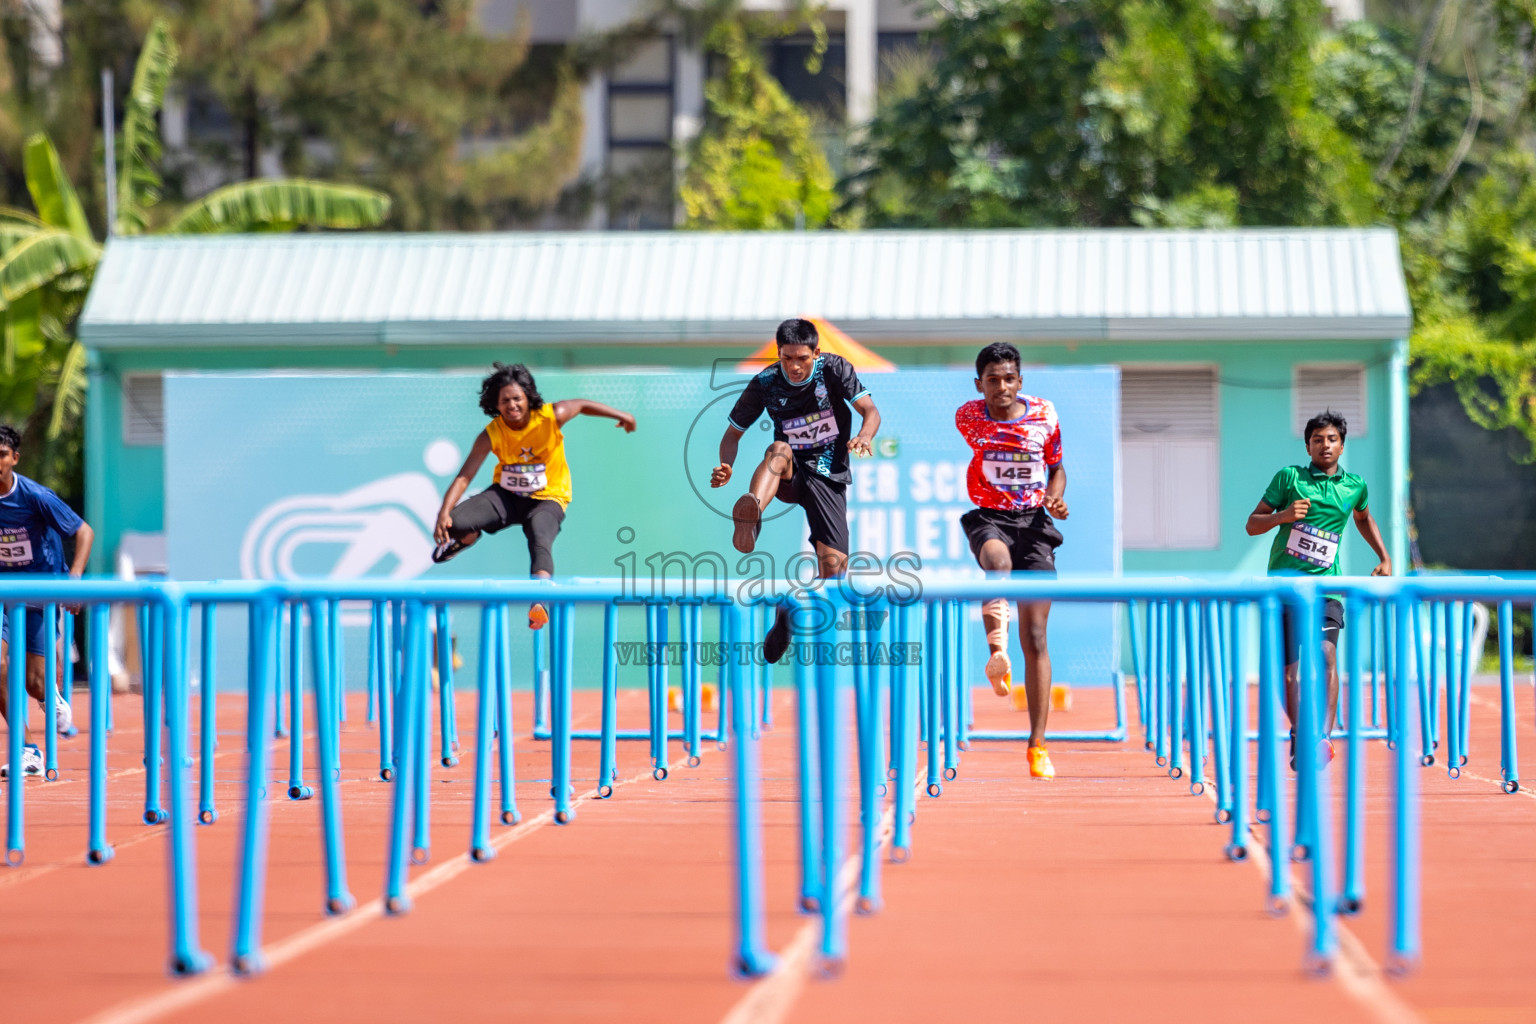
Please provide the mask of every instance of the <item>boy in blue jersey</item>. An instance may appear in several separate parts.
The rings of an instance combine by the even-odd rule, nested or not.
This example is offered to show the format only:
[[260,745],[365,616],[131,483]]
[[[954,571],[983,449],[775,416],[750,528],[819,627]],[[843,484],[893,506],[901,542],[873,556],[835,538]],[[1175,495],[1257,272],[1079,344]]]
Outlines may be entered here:
[[[747,491],[733,506],[733,544],[739,552],[750,553],[754,549],[764,510],[773,499],[803,507],[822,579],[841,578],[847,566],[849,542],[845,488],[850,481],[849,453],[868,458],[880,421],[879,412],[851,363],[839,356],[819,352],[819,333],[812,321],[796,318],[784,321],[775,332],[779,360],[752,378],[733,408],[719,448],[719,463],[711,472],[711,487],[719,488],[730,481],[741,437],[765,411],[771,419],[775,438],[753,472]],[[763,641],[766,660],[777,663],[787,649],[790,638],[790,612],[780,605],[774,625]],[[862,417],[859,433],[852,435],[851,409]]]
[[[7,425],[0,425],[0,574],[16,573],[81,576],[88,561],[93,539],[93,530],[51,490],[14,471],[20,457],[21,441],[18,431]],[[11,638],[8,615],[0,632],[0,717],[9,717],[9,660],[18,642],[23,644],[26,654],[27,691],[41,702],[45,693],[45,655],[49,643],[56,641],[57,622],[45,623],[41,608],[27,607],[25,639]],[[8,722],[9,728],[22,728],[24,747],[21,769],[25,775],[37,775],[43,772],[43,757],[24,723]],[[74,537],[75,549],[72,562],[65,562],[63,538]],[[0,778],[9,774],[10,765],[0,766]],[[68,724],[61,720],[61,730]]]

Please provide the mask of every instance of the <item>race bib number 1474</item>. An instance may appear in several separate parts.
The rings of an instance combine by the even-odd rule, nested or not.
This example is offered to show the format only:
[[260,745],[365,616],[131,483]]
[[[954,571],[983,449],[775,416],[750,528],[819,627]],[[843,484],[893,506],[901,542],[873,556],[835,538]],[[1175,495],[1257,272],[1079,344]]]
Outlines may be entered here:
[[823,410],[816,413],[783,421],[782,428],[788,444],[794,449],[806,449],[822,447],[832,442],[837,437],[837,426],[833,412],[829,410]]

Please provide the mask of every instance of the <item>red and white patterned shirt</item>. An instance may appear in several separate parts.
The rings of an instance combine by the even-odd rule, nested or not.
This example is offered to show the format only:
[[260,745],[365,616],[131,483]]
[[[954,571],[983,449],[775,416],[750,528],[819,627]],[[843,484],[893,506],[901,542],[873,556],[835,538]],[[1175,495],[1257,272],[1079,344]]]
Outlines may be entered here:
[[996,421],[989,416],[984,399],[967,402],[956,411],[956,426],[974,452],[967,473],[968,494],[976,506],[1001,510],[1018,510],[1040,507],[1044,501],[1049,469],[1062,462],[1061,436],[1056,410],[1049,400],[1019,394],[1018,399],[1027,408],[1024,415],[1012,421]]

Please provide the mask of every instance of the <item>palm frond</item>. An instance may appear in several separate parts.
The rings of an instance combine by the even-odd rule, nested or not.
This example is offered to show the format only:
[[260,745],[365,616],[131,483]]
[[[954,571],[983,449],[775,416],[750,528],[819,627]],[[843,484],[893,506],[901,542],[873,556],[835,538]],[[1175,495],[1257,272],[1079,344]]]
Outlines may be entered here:
[[38,132],[28,139],[25,147],[23,163],[25,178],[40,220],[49,226],[67,231],[83,239],[91,239],[92,235],[84,210],[72,185],[63,169],[58,153],[47,135]]
[[35,234],[40,230],[48,230],[45,225],[40,229],[26,225],[0,220],[0,256],[2,256],[19,242]]
[[165,93],[180,54],[163,18],[157,18],[150,26],[136,64],[134,75],[125,103],[115,231],[120,234],[138,234],[147,226],[148,209],[159,200],[163,183],[158,169],[162,153],[157,117],[163,104]]
[[85,348],[77,339],[69,347],[60,366],[53,394],[51,414],[46,436],[49,441],[59,437],[67,427],[78,421],[84,410],[87,380],[87,362]]
[[391,200],[386,194],[367,188],[301,179],[265,179],[234,184],[217,190],[190,204],[164,231],[169,234],[195,234],[247,232],[280,226],[300,226],[339,229],[353,229],[376,226],[388,216]]
[[68,231],[56,229],[36,232],[9,249],[0,260],[0,306],[8,305],[62,276],[94,267],[100,258],[101,248],[92,240],[80,237]]
[[13,225],[19,227],[44,228],[48,226],[43,220],[34,214],[21,208],[4,205],[0,205],[0,225]]
[[3,368],[8,377],[15,374],[18,360],[34,356],[45,344],[41,321],[41,309],[40,292],[34,291],[19,298],[4,311],[3,353]]

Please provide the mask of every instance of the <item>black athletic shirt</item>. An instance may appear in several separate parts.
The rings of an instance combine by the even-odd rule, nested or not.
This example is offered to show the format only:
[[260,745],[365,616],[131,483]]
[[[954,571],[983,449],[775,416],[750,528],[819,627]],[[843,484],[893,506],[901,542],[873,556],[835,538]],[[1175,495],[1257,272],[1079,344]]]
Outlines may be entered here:
[[851,435],[851,404],[870,392],[860,381],[852,365],[840,355],[819,354],[807,379],[799,384],[789,381],[777,362],[753,377],[729,414],[730,425],[745,433],[765,410],[774,424],[774,438],[792,445],[797,470],[812,471],[836,483],[849,483],[847,443]]

